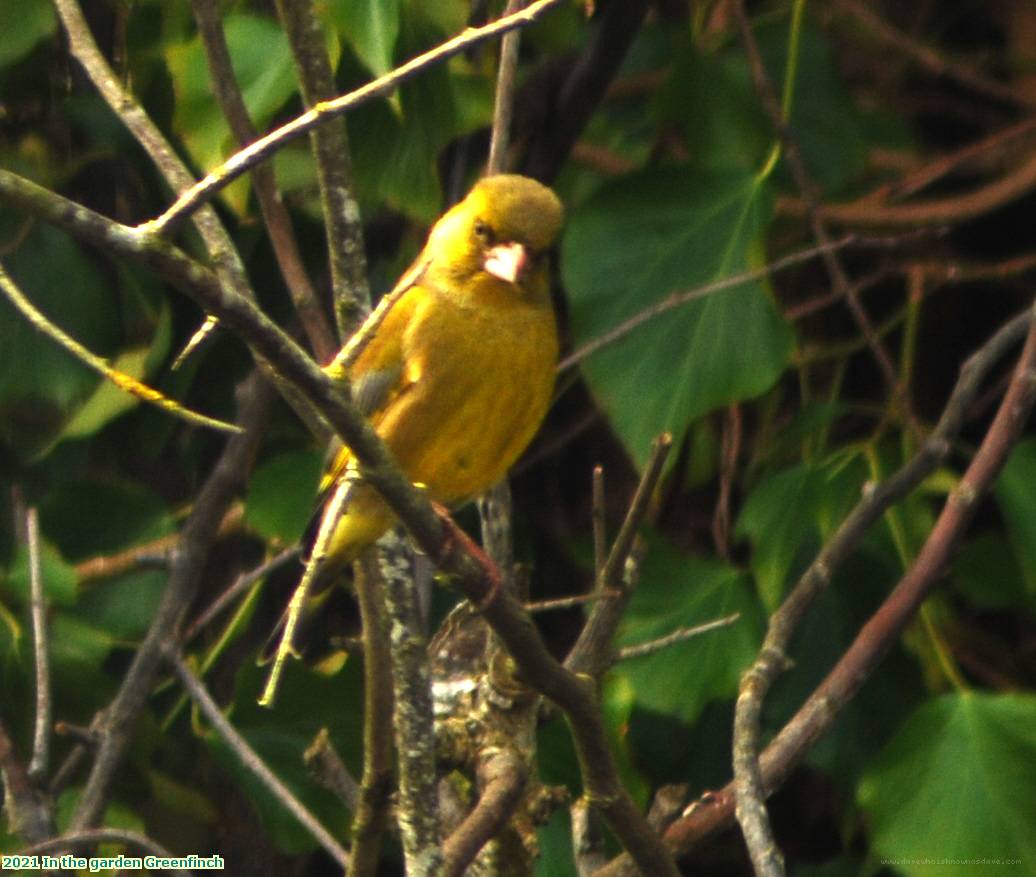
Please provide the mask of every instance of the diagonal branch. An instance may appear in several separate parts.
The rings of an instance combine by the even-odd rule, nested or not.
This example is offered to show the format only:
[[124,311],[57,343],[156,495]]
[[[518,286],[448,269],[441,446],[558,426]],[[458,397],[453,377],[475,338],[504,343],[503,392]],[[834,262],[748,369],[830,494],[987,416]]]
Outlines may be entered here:
[[[758,709],[752,701],[760,699],[786,664],[785,649],[805,612],[830,581],[835,569],[856,550],[867,531],[892,505],[910,493],[944,460],[989,372],[1020,339],[1036,325],[1036,316],[1031,309],[1009,321],[966,361],[936,428],[917,454],[886,481],[869,489],[845,519],[771,619],[767,637],[756,663],[745,675],[753,677],[753,698],[746,703],[739,701],[738,712]],[[818,689],[790,723],[760,756],[763,789],[771,793],[805,756],[811,746],[833,724],[850,693],[843,691],[844,702],[825,702]],[[734,817],[734,786],[733,782],[690,806],[666,833],[666,840],[677,853],[685,853],[708,836],[727,827]],[[634,873],[629,857],[619,857],[599,872],[598,877],[627,877]]]
[[200,679],[192,673],[181,655],[170,649],[166,657],[176,674],[194,702],[248,771],[258,778],[283,807],[289,811],[310,833],[341,867],[348,868],[349,854],[313,814],[270,769],[224,715]]
[[527,769],[520,755],[511,749],[502,749],[484,760],[479,766],[479,778],[480,792],[477,804],[443,843],[443,864],[442,877],[461,877],[486,843],[500,832],[518,805],[527,780]]
[[[1029,312],[1026,342],[996,416],[959,484],[951,493],[913,565],[863,628],[845,654],[758,760],[755,755],[759,745],[759,715],[766,690],[787,661],[782,647],[795,612],[790,611],[770,627],[758,663],[744,675],[735,720],[735,766],[739,821],[744,800],[755,808],[785,778],[789,765],[796,762],[832,724],[834,714],[852,698],[905,627],[944,572],[956,543],[974,515],[979,500],[989,489],[1017,441],[1036,400],[1036,307]],[[774,843],[765,822],[755,831],[760,850]],[[929,454],[948,444],[944,436],[938,436]],[[963,415],[963,409],[954,408],[957,419]]]
[[160,217],[146,224],[147,230],[161,234],[169,232],[173,226],[195,211],[217,192],[256,164],[268,158],[283,145],[309,132],[319,125],[365,102],[388,93],[429,67],[442,62],[482,42],[534,22],[552,8],[561,4],[562,0],[536,0],[525,9],[479,28],[472,28],[404,64],[387,74],[345,95],[319,103],[303,114],[241,150],[181,195]]

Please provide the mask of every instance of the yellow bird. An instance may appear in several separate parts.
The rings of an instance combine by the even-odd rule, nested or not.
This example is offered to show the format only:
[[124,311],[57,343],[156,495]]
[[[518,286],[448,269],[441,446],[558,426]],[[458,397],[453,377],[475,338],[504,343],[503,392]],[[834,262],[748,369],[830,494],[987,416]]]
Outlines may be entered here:
[[[405,288],[348,372],[356,404],[367,415],[410,479],[423,486],[434,501],[453,506],[473,498],[500,480],[533,438],[548,408],[553,390],[558,344],[555,318],[550,298],[548,252],[562,227],[562,204],[550,189],[527,177],[505,174],[484,178],[434,225],[422,252],[400,285]],[[394,524],[394,516],[372,488],[357,485],[331,537],[325,563],[332,570],[350,561]],[[355,465],[348,448],[340,449],[322,480],[325,494]]]

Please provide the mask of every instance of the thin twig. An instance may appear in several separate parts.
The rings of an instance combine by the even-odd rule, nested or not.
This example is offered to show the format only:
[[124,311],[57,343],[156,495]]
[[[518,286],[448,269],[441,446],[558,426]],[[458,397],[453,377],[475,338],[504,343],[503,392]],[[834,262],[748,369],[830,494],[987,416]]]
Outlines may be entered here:
[[561,361],[558,366],[559,372],[566,370],[599,350],[625,337],[641,325],[685,304],[746,283],[766,278],[821,256],[826,252],[839,250],[856,245],[894,245],[891,239],[873,239],[868,241],[855,234],[849,234],[823,244],[790,254],[761,267],[727,277],[687,290],[675,292],[651,306],[639,312],[603,334],[582,345]]
[[[838,565],[857,548],[868,529],[890,506],[907,495],[946,458],[953,439],[966,420],[968,409],[981,390],[983,379],[1008,350],[1022,338],[1035,321],[1031,309],[1009,321],[966,361],[935,430],[916,455],[881,485],[869,487],[771,619],[766,642],[755,665],[745,674],[754,676],[755,693],[746,703],[739,700],[738,713],[743,714],[760,702],[765,692],[786,662],[784,647],[811,603],[827,585]],[[827,727],[835,721],[839,711],[816,694],[808,701],[809,713],[804,705],[793,721],[763,753],[760,759],[763,788],[772,791],[796,766]],[[728,826],[734,815],[734,782],[689,807],[665,835],[676,852],[685,853],[704,838]],[[625,877],[634,873],[630,857],[622,856],[612,861],[597,877]],[[801,736],[808,716],[811,721],[809,738]],[[750,729],[753,724],[750,717],[739,719]]]
[[[494,112],[487,170],[488,175],[503,173],[508,169],[508,149],[510,141],[510,130],[517,79],[517,68],[520,44],[520,31],[514,30],[504,36],[501,42],[500,56],[494,103]],[[503,15],[508,16],[518,12],[525,4],[524,0],[508,0]]]
[[317,818],[270,769],[239,732],[231,725],[202,682],[189,668],[180,653],[168,648],[166,656],[175,673],[192,699],[226,744],[235,754],[244,767],[257,778],[285,809],[301,824],[341,867],[348,868],[349,855]]
[[[878,228],[905,228],[916,229],[928,226],[946,226],[958,224],[989,213],[1030,193],[1036,186],[1036,152],[996,180],[966,193],[901,204],[876,204],[866,198],[844,203],[822,204],[817,207],[819,216],[826,221],[848,226]],[[777,212],[790,216],[800,216],[807,212],[809,206],[802,200],[778,199]]]
[[597,679],[612,663],[613,638],[630,595],[622,585],[621,575],[630,559],[635,537],[646,516],[651,498],[661,476],[673,440],[668,433],[663,433],[653,442],[652,450],[622,525],[602,566],[595,585],[596,590],[608,589],[620,592],[618,597],[601,601],[596,604],[564,664],[570,671]]
[[[360,806],[360,788],[331,742],[329,731],[326,727],[321,729],[303,754],[303,759],[314,778],[337,797],[349,811],[355,814]],[[357,853],[356,847],[357,839],[354,831],[351,852],[351,862],[355,860]]]
[[[786,320],[794,322],[809,316],[842,300],[840,293],[836,290],[831,290],[813,298],[791,305],[784,309],[784,316]],[[880,267],[873,272],[854,281],[854,290],[858,294],[873,287],[887,278],[893,273],[891,267]]]
[[30,599],[30,611],[32,622],[35,675],[35,725],[32,754],[28,769],[29,779],[39,782],[47,775],[49,768],[52,713],[46,610],[41,561],[38,515],[35,506],[26,509],[26,533],[29,563]]
[[616,658],[617,662],[652,654],[714,630],[732,625],[740,619],[740,613],[735,613],[712,621],[689,627],[682,627],[662,637],[640,644],[625,647],[619,650]]
[[[76,743],[51,778],[46,788],[52,799],[56,799],[68,786],[76,773],[94,750],[94,745],[85,745],[81,743]],[[55,724],[55,732],[60,733],[60,722]]]
[[359,562],[353,566],[357,571],[355,582],[362,624],[364,665],[364,704],[363,771],[352,824],[352,860],[347,877],[367,877],[376,873],[383,834],[388,823],[390,801],[393,788],[392,760],[394,700],[393,695],[392,658],[387,620],[386,600],[378,556],[379,548],[362,552]]
[[1005,152],[1010,148],[1016,151],[1020,148],[1016,141],[1036,130],[1036,118],[1029,117],[951,152],[923,165],[898,178],[884,184],[861,197],[860,202],[869,200],[876,204],[900,201],[921,191],[953,172],[958,172],[981,162],[988,167],[991,162],[1002,163],[1005,159],[997,153]]
[[604,589],[585,594],[579,594],[565,597],[542,600],[524,604],[526,611],[533,613],[563,610],[578,607],[602,599],[618,598],[622,594],[617,590]]
[[73,832],[94,826],[103,815],[111,782],[131,739],[133,728],[145,704],[161,665],[163,649],[174,637],[201,582],[204,565],[217,536],[219,524],[254,460],[272,395],[268,385],[254,372],[239,388],[241,433],[230,439],[198,495],[181,533],[181,539],[160,604],[113,701],[96,722],[98,741],[96,756],[69,826]]
[[470,28],[435,48],[414,58],[387,74],[343,96],[321,102],[306,112],[238,152],[179,197],[162,215],[146,224],[149,231],[164,235],[177,223],[189,215],[214,194],[259,162],[268,158],[278,149],[328,120],[336,117],[365,102],[388,93],[431,66],[438,64],[480,43],[536,21],[552,8],[559,5],[563,0],[536,0],[525,9],[479,28]]
[[24,294],[0,264],[0,290],[8,300],[26,319],[35,328],[67,351],[83,364],[125,392],[193,425],[200,425],[230,434],[239,432],[235,425],[190,410],[151,387],[112,367],[101,357],[93,353],[50,321]]
[[602,466],[597,464],[592,471],[592,505],[591,509],[594,555],[594,565],[595,581],[599,586],[602,580],[601,575],[607,555],[607,524],[604,476],[604,470]]
[[186,645],[215,618],[224,611],[243,593],[248,590],[257,582],[271,575],[299,556],[301,550],[298,545],[283,550],[254,569],[239,575],[233,584],[222,593],[187,627],[181,638],[181,642]]
[[986,97],[1016,105],[1021,104],[1033,105],[1033,101],[1024,89],[1014,89],[960,62],[950,61],[930,47],[926,46],[889,24],[870,8],[854,0],[838,0],[835,4],[838,10],[852,18],[884,43],[896,49],[911,58],[933,74],[951,79],[971,90]]

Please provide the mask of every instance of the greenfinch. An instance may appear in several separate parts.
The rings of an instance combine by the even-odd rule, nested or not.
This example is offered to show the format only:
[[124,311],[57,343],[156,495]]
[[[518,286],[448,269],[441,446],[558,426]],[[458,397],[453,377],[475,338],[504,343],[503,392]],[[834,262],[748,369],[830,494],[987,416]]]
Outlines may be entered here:
[[[401,282],[401,293],[348,372],[356,405],[368,417],[409,478],[437,502],[453,507],[477,496],[501,479],[535,435],[552,398],[558,349],[556,323],[550,296],[548,254],[563,224],[563,207],[553,191],[528,177],[508,174],[483,177],[463,200],[438,219],[413,267]],[[351,561],[395,522],[392,512],[371,487],[356,485],[330,539],[325,563],[331,570]],[[325,494],[356,467],[348,447],[338,450],[321,483]]]

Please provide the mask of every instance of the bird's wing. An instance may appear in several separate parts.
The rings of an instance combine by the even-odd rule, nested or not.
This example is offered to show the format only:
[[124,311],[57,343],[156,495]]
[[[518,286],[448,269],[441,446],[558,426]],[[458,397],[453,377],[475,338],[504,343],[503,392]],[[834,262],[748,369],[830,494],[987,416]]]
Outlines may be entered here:
[[[353,400],[361,412],[377,426],[385,409],[413,386],[414,378],[405,368],[403,341],[406,330],[420,302],[421,286],[412,286],[395,302],[350,370]],[[333,456],[320,485],[321,495],[344,474],[353,459],[349,449],[336,442],[332,450]]]

